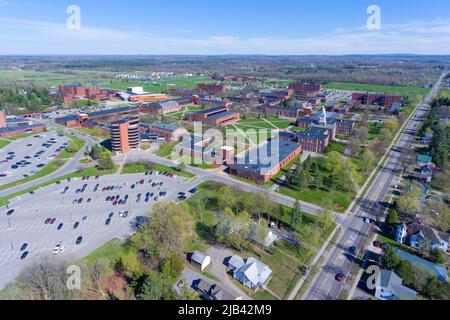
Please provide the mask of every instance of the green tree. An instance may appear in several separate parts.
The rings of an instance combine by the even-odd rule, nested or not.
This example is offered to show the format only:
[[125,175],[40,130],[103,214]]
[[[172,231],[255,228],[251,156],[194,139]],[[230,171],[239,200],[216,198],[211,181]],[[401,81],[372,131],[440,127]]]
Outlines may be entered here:
[[394,226],[397,225],[400,221],[398,211],[396,209],[392,209],[394,210],[391,210],[387,217],[386,223],[387,222],[390,226]]
[[98,169],[101,170],[111,170],[115,168],[115,166],[110,154],[106,152],[102,152],[98,161]]
[[91,151],[91,156],[93,160],[98,160],[100,159],[102,150],[98,144],[96,144],[92,146]]
[[163,262],[162,267],[162,273],[168,277],[169,278],[175,281],[176,279],[180,277],[184,269],[184,267],[183,260],[179,254],[172,254],[166,258]]
[[170,287],[170,284],[168,280],[163,274],[153,271],[143,277],[142,282],[137,288],[136,293],[136,297],[141,300],[162,300],[167,293]]
[[69,153],[74,153],[78,152],[78,147],[76,143],[72,141],[70,142],[69,142],[66,148],[66,151]]
[[137,258],[136,254],[134,252],[130,252],[120,257],[116,263],[115,268],[118,273],[122,274],[128,278],[132,278],[137,277],[142,275],[142,267],[140,263]]
[[303,222],[303,215],[301,205],[302,204],[298,201],[300,200],[296,200],[292,213],[292,226],[296,227],[300,226]]

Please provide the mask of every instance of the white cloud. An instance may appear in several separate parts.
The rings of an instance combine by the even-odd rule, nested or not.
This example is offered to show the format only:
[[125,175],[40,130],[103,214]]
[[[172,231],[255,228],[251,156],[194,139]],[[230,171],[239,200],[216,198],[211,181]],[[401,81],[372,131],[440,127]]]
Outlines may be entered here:
[[437,54],[450,54],[450,20],[417,21],[401,24],[386,24],[382,26],[382,30],[370,31],[363,27],[337,29],[328,34],[317,37],[301,37],[297,38],[275,37],[260,37],[246,38],[227,35],[220,35],[203,38],[196,38],[194,33],[178,33],[179,36],[169,37],[153,35],[140,31],[132,32],[91,27],[82,25],[81,30],[68,30],[65,24],[59,23],[4,18],[0,18],[0,54],[358,54],[396,53]]

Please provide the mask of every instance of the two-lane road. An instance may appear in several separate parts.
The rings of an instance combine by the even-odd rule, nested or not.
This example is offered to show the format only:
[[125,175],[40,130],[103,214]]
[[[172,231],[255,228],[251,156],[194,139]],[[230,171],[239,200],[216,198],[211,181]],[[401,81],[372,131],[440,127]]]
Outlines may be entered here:
[[354,215],[348,215],[342,225],[342,232],[331,252],[325,258],[325,263],[315,277],[310,287],[306,292],[302,299],[309,300],[334,300],[339,299],[341,292],[345,286],[344,282],[338,282],[335,278],[338,273],[349,275],[352,269],[353,265],[352,261],[348,258],[348,251],[349,247],[354,246],[359,249],[363,246],[365,239],[370,232],[371,225],[364,222],[362,217],[367,217],[375,219],[382,214],[381,210],[381,204],[384,200],[400,168],[400,155],[399,148],[409,146],[413,137],[409,132],[415,132],[417,127],[421,123],[421,119],[426,113],[433,96],[437,94],[445,75],[442,75],[422,104],[407,123],[395,147],[390,150],[387,155],[387,160],[372,183],[363,199],[356,209]]

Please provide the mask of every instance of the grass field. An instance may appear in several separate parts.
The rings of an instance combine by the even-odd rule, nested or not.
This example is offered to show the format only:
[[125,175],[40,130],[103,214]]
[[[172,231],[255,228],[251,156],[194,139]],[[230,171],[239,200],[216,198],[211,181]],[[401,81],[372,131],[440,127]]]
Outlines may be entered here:
[[129,163],[125,165],[121,173],[123,174],[127,174],[144,173],[148,171],[165,171],[183,177],[191,178],[195,176],[195,175],[188,172],[182,171],[179,170],[175,168],[171,168],[163,165],[157,164],[151,164],[152,168],[150,169],[148,165],[150,164],[146,163],[140,162],[135,162],[133,163]]
[[33,133],[29,133],[21,135],[15,136],[16,137],[7,138],[7,140],[14,141],[29,137],[39,134],[35,132],[31,132]]
[[[273,118],[261,119],[254,118],[250,119],[242,119],[234,125],[244,131],[253,129],[257,130],[262,129],[274,129],[272,130],[281,129],[285,129],[294,123],[290,120],[288,120]],[[230,124],[227,129],[233,130],[234,126]]]
[[176,142],[171,142],[164,144],[161,145],[156,153],[157,156],[166,158],[166,157],[170,156],[172,152],[176,145],[177,145],[180,143],[175,141]]
[[343,212],[347,209],[354,197],[354,193],[347,193],[334,190],[330,191],[320,190],[311,190],[311,189],[300,192],[301,191],[294,190],[285,186],[279,186],[278,192],[284,195],[306,202],[314,204],[321,206],[325,205],[327,200],[330,199],[336,207],[335,210],[339,212]]
[[70,139],[77,145],[77,149],[76,152],[68,152],[67,149],[65,149],[56,157],[59,159],[69,159],[73,157],[85,146],[86,142],[82,139],[79,138],[72,135],[65,135]]
[[410,86],[391,86],[375,85],[352,83],[335,82],[331,82],[324,85],[324,89],[332,89],[354,91],[375,92],[399,94],[405,96],[419,94],[424,95],[428,94],[431,90],[427,88]]
[[347,146],[343,144],[335,142],[331,142],[328,146],[327,148],[327,152],[325,153],[333,152],[333,151],[337,152],[341,154],[344,154],[347,148]]
[[11,143],[11,141],[5,140],[0,140],[0,149],[5,147],[6,146]]

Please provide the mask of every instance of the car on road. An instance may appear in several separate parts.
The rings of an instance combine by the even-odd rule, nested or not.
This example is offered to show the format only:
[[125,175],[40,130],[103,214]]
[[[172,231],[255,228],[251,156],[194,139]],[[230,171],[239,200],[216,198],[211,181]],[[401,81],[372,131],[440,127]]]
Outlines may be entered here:
[[86,221],[88,218],[88,216],[83,216],[82,221]]
[[339,282],[341,282],[345,279],[345,275],[343,273],[339,273],[335,276],[335,280]]
[[28,250],[27,252],[26,250],[25,252],[23,252],[20,258],[20,260],[24,260],[29,254]]
[[106,226],[110,225],[111,221],[112,220],[108,218],[105,222],[105,225],[108,225]]
[[382,248],[382,244],[379,240],[375,240],[373,243],[373,246],[377,248]]
[[111,212],[108,216],[109,219],[112,219],[114,215],[114,212]]
[[89,203],[93,200],[90,198],[89,198],[87,199],[87,203]]
[[7,212],[7,216],[8,216],[12,215],[15,211],[15,209],[11,209]]
[[50,223],[52,219],[51,218],[47,218],[45,221],[46,226],[47,225],[50,224]]
[[64,224],[62,223],[60,223],[57,228],[57,230],[61,230],[63,228]]
[[52,218],[50,221],[51,226],[52,225],[56,222],[56,218]]
[[73,227],[74,231],[75,230],[79,227],[80,223],[78,222],[76,222]]
[[80,235],[76,240],[75,244],[78,245],[80,245],[82,243],[83,239],[82,235],[81,237]]
[[28,243],[25,243],[21,246],[20,251],[20,252],[25,251],[27,249],[28,245]]
[[194,188],[190,190],[189,189],[189,193],[194,194],[198,192],[199,191],[195,188]]

